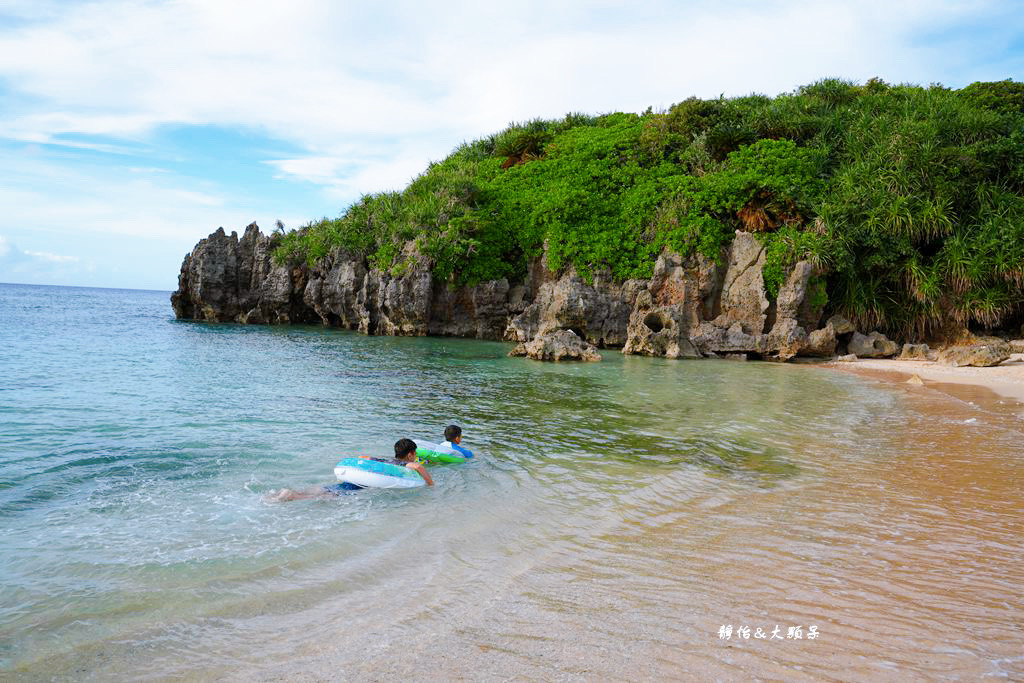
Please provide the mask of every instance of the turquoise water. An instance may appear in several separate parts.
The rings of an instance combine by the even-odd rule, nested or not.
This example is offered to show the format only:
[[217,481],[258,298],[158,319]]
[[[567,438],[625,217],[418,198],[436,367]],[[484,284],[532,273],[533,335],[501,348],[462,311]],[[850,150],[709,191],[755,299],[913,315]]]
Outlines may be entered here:
[[[342,666],[356,679],[416,674],[554,677],[750,673],[779,660],[815,667],[821,651],[805,643],[736,659],[717,642],[718,624],[738,619],[817,621],[826,632],[859,628],[830,587],[877,542],[877,528],[860,492],[891,487],[908,528],[917,528],[926,500],[879,475],[916,451],[895,446],[909,429],[933,435],[962,423],[959,415],[934,415],[879,385],[809,367],[762,363],[664,361],[605,352],[602,364],[553,365],[506,357],[509,345],[471,340],[371,337],[322,328],[215,325],[175,321],[165,292],[0,285],[0,677],[95,679],[327,676]],[[439,441],[445,424],[461,424],[476,462],[431,468],[437,486],[413,491],[362,491],[328,499],[272,503],[267,493],[330,484],[334,462],[349,454],[388,455],[397,437]],[[999,625],[1020,607],[1020,569],[998,579],[1008,596],[984,618]],[[972,458],[999,458],[1021,441],[1014,428],[993,430]],[[1021,539],[1013,526],[1019,498],[988,528],[1007,535],[982,541],[990,554]],[[980,643],[967,651],[987,673],[1016,670]],[[881,641],[852,650],[869,661],[891,661]],[[921,638],[907,637],[917,667],[935,656]],[[767,567],[774,578],[753,587],[744,578]],[[809,580],[801,584],[783,576],[796,562]],[[977,545],[961,548],[963,564],[974,567]],[[949,563],[950,547],[936,548],[936,564]],[[911,602],[912,590],[877,588]],[[918,636],[937,614],[919,614]],[[1001,475],[1019,482],[1019,462]]]

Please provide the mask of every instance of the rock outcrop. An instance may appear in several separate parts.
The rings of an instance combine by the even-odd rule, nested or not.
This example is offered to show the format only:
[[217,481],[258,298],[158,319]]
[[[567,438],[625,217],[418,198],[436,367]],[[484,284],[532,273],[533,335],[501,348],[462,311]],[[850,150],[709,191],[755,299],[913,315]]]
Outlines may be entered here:
[[822,357],[831,357],[835,355],[839,346],[841,338],[848,338],[855,331],[851,323],[841,316],[832,316],[822,328],[811,331],[805,344],[802,349],[802,355]]
[[240,240],[219,230],[200,242],[184,261],[172,302],[177,318],[248,323],[316,323],[380,335],[443,335],[528,343],[566,331],[595,348],[621,348],[625,353],[678,358],[734,355],[785,360],[795,355],[832,356],[854,331],[847,321],[834,317],[820,330],[821,308],[815,308],[807,292],[814,272],[810,263],[799,262],[788,274],[774,302],[767,298],[762,273],[765,256],[763,244],[753,235],[739,231],[717,260],[698,253],[686,259],[667,251],[659,256],[650,279],[615,283],[607,273],[598,273],[589,282],[570,269],[555,273],[548,269],[542,256],[534,261],[522,283],[497,280],[457,289],[432,277],[430,260],[409,252],[407,262],[416,264],[398,276],[372,268],[363,257],[335,248],[313,265],[278,263],[271,257],[276,237],[263,235],[253,223]]
[[873,332],[869,335],[863,335],[858,332],[854,332],[847,346],[848,352],[862,358],[882,358],[894,356],[900,349],[899,345],[878,332]]
[[981,343],[953,346],[948,347],[939,351],[937,359],[939,363],[956,366],[963,366],[986,367],[997,365],[1010,357],[1012,353],[1010,344],[1000,340],[989,343]]
[[547,333],[528,342],[521,343],[507,355],[514,357],[525,356],[536,360],[549,361],[600,361],[601,357],[596,348],[591,344],[581,339],[571,330],[564,329]]
[[278,265],[273,262],[271,239],[263,235],[255,223],[247,227],[241,241],[233,231],[228,237],[222,228],[200,242],[193,251],[185,257],[179,277],[179,289],[170,297],[177,318],[221,322],[227,321],[256,324],[308,323],[318,321],[303,301],[302,295],[307,283],[306,270]]

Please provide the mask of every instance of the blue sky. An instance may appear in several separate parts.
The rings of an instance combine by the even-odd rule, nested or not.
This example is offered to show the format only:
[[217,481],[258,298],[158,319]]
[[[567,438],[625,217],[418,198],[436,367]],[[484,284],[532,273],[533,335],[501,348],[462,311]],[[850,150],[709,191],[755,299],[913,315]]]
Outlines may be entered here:
[[0,282],[174,290],[183,255],[218,226],[239,231],[254,220],[267,232],[279,218],[291,229],[321,216],[336,216],[363,193],[402,188],[432,160],[440,160],[460,143],[500,130],[510,122],[579,112],[596,113],[664,108],[686,98],[782,93],[826,77],[961,87],[973,81],[1024,77],[1024,2],[986,1],[649,2],[522,0],[514,3],[291,0],[287,2],[218,0],[53,2],[46,0],[0,0]]

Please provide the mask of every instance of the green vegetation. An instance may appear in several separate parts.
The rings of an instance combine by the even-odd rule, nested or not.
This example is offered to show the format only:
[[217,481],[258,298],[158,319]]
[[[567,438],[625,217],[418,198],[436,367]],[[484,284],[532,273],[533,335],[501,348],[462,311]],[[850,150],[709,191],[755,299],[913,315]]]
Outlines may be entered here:
[[962,89],[889,85],[875,78],[862,86],[830,78],[774,98],[757,95],[728,99],[688,99],[663,112],[593,116],[571,114],[560,120],[523,122],[484,139],[461,145],[442,161],[432,164],[402,192],[366,195],[337,218],[319,220],[280,238],[276,254],[281,261],[304,260],[312,264],[336,247],[366,257],[375,267],[401,272],[422,259],[438,278],[456,285],[504,277],[518,279],[547,244],[548,265],[555,269],[571,265],[585,278],[603,270],[618,280],[649,277],[658,254],[668,246],[685,256],[698,252],[717,260],[737,229],[755,232],[766,245],[765,283],[770,295],[777,293],[787,268],[798,259],[810,259],[817,268],[812,296],[864,328],[878,328],[909,340],[968,326],[991,328],[1021,320],[1024,289],[1024,84],[1014,82],[976,83]]

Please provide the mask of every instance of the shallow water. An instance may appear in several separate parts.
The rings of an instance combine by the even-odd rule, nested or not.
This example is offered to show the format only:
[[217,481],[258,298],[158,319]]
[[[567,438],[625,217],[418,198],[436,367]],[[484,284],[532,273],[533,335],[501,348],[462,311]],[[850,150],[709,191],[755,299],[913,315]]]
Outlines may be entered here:
[[[970,402],[804,366],[720,361],[683,362],[605,354],[600,364],[552,365],[505,357],[508,345],[452,339],[369,338],[334,330],[198,324],[173,321],[166,293],[0,285],[0,678],[93,680],[186,679],[610,678],[880,680],[1024,678],[1024,620],[1022,406],[992,398]],[[431,468],[437,487],[410,491],[362,491],[330,499],[270,503],[267,492],[330,483],[334,461],[348,454],[387,455],[397,437],[439,440],[448,422],[460,423],[477,462]]]

